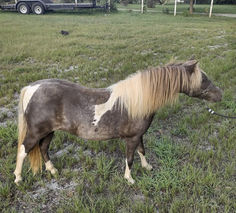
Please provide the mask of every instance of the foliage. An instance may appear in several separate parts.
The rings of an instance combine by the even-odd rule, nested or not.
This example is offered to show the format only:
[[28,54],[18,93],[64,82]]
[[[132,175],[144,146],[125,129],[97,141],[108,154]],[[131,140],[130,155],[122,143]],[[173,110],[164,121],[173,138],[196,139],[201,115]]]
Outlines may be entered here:
[[121,0],[121,3],[125,6],[127,6],[129,3],[129,1],[127,0]]
[[0,0],[0,4],[10,3],[14,3],[14,0]]
[[[223,13],[236,14],[236,5],[214,5],[213,9],[213,13]],[[166,4],[162,5],[156,4],[155,8],[151,10],[154,11],[159,12],[163,12],[163,8],[168,8],[168,9],[170,13],[173,13],[174,9],[174,4]],[[210,9],[210,5],[209,4],[205,5],[201,4],[194,5],[194,9],[193,7],[194,12],[200,13],[204,13]],[[177,8],[177,12],[182,12],[189,11],[189,4],[178,4]],[[132,9],[136,9],[136,10],[140,9],[140,4],[130,4],[125,8],[132,10]],[[124,8],[123,5],[118,4],[116,5],[120,8]]]
[[155,0],[147,0],[147,7],[150,8],[155,8],[155,3],[156,5]]
[[[214,0],[214,4],[236,4],[236,1],[234,0]],[[211,0],[197,0],[197,4],[210,4],[211,2]],[[185,3],[189,3],[191,1],[189,0],[185,0]]]
[[[114,12],[114,11],[118,11],[117,10],[116,4],[114,0],[110,0],[110,10]],[[101,5],[105,5],[109,2],[106,0],[98,0],[97,3]]]
[[163,6],[162,11],[163,13],[168,14],[170,13],[168,12],[170,12],[168,7]]

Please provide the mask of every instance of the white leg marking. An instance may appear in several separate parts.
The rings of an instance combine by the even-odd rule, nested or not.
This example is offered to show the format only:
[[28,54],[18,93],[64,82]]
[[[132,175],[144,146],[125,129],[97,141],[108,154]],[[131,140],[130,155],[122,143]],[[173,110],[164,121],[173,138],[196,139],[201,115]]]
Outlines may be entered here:
[[124,178],[128,180],[129,183],[134,184],[135,182],[131,175],[131,170],[130,170],[127,162],[127,158],[126,161],[126,167],[125,171]]
[[147,169],[148,170],[152,170],[153,167],[149,164],[148,164],[144,155],[138,151],[139,157],[140,155],[141,163],[142,167]]
[[24,96],[23,103],[23,107],[24,113],[26,109],[29,102],[33,95],[37,90],[39,88],[40,84],[39,84],[32,86],[28,86]]
[[14,173],[16,177],[15,182],[18,186],[18,184],[22,179],[21,175],[24,158],[27,156],[27,153],[25,153],[25,149],[24,145],[21,145],[20,149],[17,154],[17,157],[16,168],[14,172]]
[[107,102],[104,103],[99,105],[95,105],[95,108],[94,119],[92,123],[92,124],[96,126],[100,120],[103,115],[108,111],[111,110],[115,103],[117,99],[117,97],[114,97],[113,93],[111,93],[110,97]]
[[45,163],[46,169],[46,170],[51,172],[52,175],[56,174],[58,171],[54,166],[50,160]]

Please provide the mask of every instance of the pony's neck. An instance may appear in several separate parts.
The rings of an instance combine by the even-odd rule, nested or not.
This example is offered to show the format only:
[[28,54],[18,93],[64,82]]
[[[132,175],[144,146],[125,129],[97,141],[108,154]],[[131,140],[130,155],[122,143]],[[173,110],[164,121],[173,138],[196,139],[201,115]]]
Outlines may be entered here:
[[109,104],[112,105],[117,101],[122,113],[125,108],[131,118],[141,118],[149,116],[155,112],[159,108],[163,106],[168,103],[172,103],[176,101],[179,93],[184,93],[189,95],[196,87],[199,87],[200,77],[201,73],[198,72],[198,71],[190,75],[183,66],[168,66],[160,68],[153,68],[143,72],[139,72],[109,87],[111,91],[111,95],[108,101]]
[[[126,109],[130,117],[135,118],[141,118],[149,116],[155,112],[159,108],[166,104],[175,102],[177,98],[180,91],[181,79],[181,70],[173,67],[164,67],[160,68],[153,68],[143,72],[139,72],[131,76],[126,79],[115,84],[110,87],[111,91],[112,91],[110,99],[112,100],[117,99],[121,110]],[[186,84],[185,80],[181,80],[184,85]]]

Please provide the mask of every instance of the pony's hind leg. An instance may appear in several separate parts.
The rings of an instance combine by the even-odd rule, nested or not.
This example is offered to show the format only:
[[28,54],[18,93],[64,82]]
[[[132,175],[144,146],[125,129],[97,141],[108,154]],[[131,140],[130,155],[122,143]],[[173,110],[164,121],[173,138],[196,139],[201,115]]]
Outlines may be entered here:
[[140,157],[141,161],[141,163],[142,167],[147,169],[148,170],[152,170],[153,167],[147,162],[145,155],[145,150],[143,142],[143,141],[142,137],[138,146],[138,153]]
[[128,180],[129,183],[134,184],[135,181],[134,180],[131,175],[131,169],[133,162],[134,157],[134,153],[140,141],[140,139],[136,137],[132,138],[127,138],[126,141],[126,166],[125,171],[124,178]]
[[57,170],[52,163],[49,156],[48,152],[49,146],[54,134],[54,132],[52,132],[49,134],[40,141],[39,145],[42,156],[45,163],[46,170],[51,172],[52,176],[53,175],[57,173]]
[[19,149],[17,155],[17,157],[16,168],[14,172],[15,176],[16,177],[14,182],[18,185],[18,184],[22,179],[21,175],[23,163],[24,160],[27,155],[27,153],[25,151],[25,146],[22,144]]
[[17,155],[16,169],[15,169],[14,173],[16,177],[14,182],[18,185],[18,184],[22,179],[21,175],[23,163],[25,158],[32,149],[37,143],[37,140],[33,137],[28,134],[27,134],[24,140],[23,144],[20,145]]

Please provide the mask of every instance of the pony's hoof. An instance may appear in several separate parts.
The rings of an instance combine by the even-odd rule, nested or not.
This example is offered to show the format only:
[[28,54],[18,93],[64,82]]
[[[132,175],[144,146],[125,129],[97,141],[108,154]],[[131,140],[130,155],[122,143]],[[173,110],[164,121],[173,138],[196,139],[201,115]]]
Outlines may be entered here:
[[19,186],[19,182],[23,181],[22,180],[21,175],[20,177],[16,177],[15,181],[14,181],[17,186]]
[[135,180],[131,177],[123,177],[129,182],[127,183],[134,184],[135,182]]
[[146,169],[150,171],[153,170],[153,167],[149,164],[148,163],[145,167]]
[[136,181],[132,178],[129,178],[128,181],[130,184],[134,184],[135,182]]
[[52,175],[56,175],[58,172],[59,171],[55,168],[54,168],[50,171]]
[[48,171],[53,175],[56,175],[54,174],[58,173],[58,171],[54,166],[50,160],[45,163],[46,169]]

